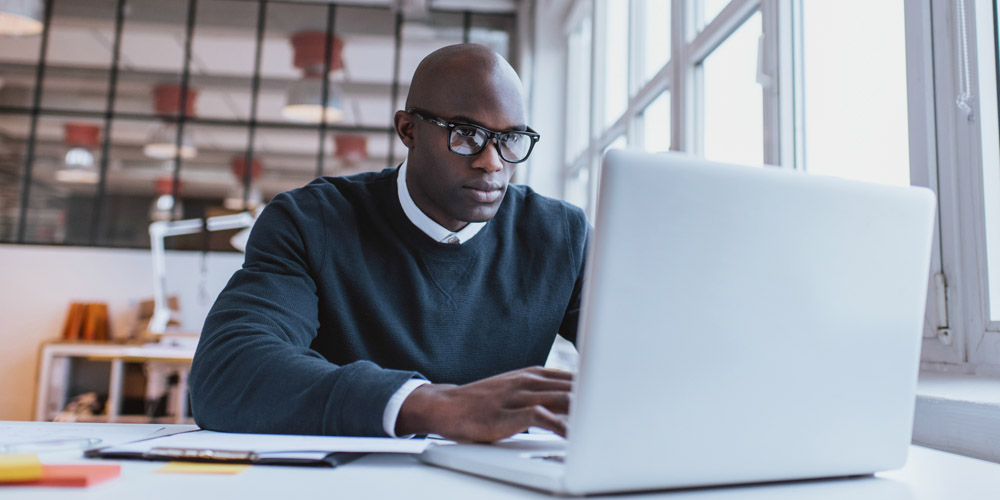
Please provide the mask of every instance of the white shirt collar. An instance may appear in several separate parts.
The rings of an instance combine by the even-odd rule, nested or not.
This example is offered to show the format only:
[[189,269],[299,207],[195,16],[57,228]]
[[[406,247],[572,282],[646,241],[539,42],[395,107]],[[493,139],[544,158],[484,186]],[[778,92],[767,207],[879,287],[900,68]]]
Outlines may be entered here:
[[397,178],[397,190],[400,203],[404,212],[409,220],[419,229],[437,242],[463,244],[477,234],[486,224],[485,222],[475,222],[469,223],[463,228],[457,232],[453,232],[442,226],[425,214],[415,203],[411,197],[406,182],[407,162],[405,159],[399,170]]

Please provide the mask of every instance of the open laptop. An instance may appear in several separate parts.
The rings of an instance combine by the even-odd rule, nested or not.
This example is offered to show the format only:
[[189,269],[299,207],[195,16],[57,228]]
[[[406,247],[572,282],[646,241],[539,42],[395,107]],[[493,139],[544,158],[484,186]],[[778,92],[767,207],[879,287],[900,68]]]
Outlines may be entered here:
[[496,444],[460,444],[432,446],[420,457],[424,462],[546,491],[572,495],[861,475],[903,466],[910,442],[936,203],[930,189],[884,186],[777,169],[724,165],[677,154],[653,154],[613,149],[604,158],[594,235],[588,266],[578,344],[581,356],[570,409],[567,440],[510,439]]

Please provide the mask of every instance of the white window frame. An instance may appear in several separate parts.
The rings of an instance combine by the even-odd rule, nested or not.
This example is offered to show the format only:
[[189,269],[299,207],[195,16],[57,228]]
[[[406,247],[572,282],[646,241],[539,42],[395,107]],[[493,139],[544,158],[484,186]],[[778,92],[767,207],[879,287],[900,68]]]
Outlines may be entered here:
[[[668,62],[647,81],[643,81],[641,41],[642,30],[633,28],[639,25],[641,12],[636,2],[629,2],[629,97],[624,114],[608,127],[604,127],[603,104],[604,19],[600,14],[606,2],[619,0],[593,0],[590,5],[592,53],[589,131],[590,141],[584,153],[574,158],[566,158],[561,177],[564,187],[582,169],[589,169],[590,189],[586,208],[589,216],[593,216],[597,190],[600,158],[604,149],[620,136],[624,135],[629,146],[643,147],[643,114],[647,106],[665,91],[671,92],[671,150],[701,154],[700,142],[696,134],[691,133],[700,122],[699,96],[694,92],[700,88],[695,81],[698,65],[759,9],[762,14],[765,33],[774,32],[763,37],[762,68],[773,81],[764,91],[765,127],[765,163],[795,167],[795,149],[792,91],[779,92],[794,83],[791,71],[781,72],[779,66],[791,67],[792,54],[790,49],[780,53],[779,47],[792,45],[781,42],[793,36],[791,29],[779,30],[779,26],[792,26],[784,20],[791,15],[790,5],[793,0],[733,0],[699,32],[695,0],[672,0],[671,5],[671,53]],[[580,22],[580,14],[571,9],[566,21]],[[564,31],[569,32],[575,26],[567,25]],[[779,95],[788,95],[784,102],[779,99]]]
[[934,370],[992,375],[1000,375],[1000,322],[990,321],[984,209],[983,147],[996,147],[996,137],[984,139],[983,124],[997,121],[993,12],[993,0],[965,0],[965,25],[969,82],[971,90],[971,116],[957,106],[956,101],[966,69],[961,55],[962,37],[957,9],[959,0],[916,0],[906,3],[908,84],[911,137],[911,169],[914,182],[935,189],[939,203],[939,233],[935,237],[934,260],[922,355],[922,368]]

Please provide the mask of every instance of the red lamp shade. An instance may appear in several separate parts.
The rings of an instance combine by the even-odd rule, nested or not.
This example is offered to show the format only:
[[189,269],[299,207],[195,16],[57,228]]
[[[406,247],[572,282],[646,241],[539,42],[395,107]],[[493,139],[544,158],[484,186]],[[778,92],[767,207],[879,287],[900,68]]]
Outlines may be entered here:
[[[173,188],[173,178],[165,176],[157,179],[155,183],[155,188],[157,195],[167,195],[172,194]],[[182,184],[178,182],[178,191],[177,195],[180,196],[182,192]]]
[[[246,156],[241,155],[232,157],[230,164],[232,173],[236,176],[237,179],[243,179],[247,169],[247,160]],[[262,168],[262,164],[258,159],[254,158],[250,165],[250,175],[251,179],[257,179],[260,175]]]
[[[293,65],[297,68],[303,70],[306,76],[322,76],[322,71],[326,54],[327,33],[318,31],[304,31],[293,34],[290,40],[294,51]],[[342,53],[344,41],[335,35],[330,43],[329,58],[329,71],[335,71],[343,68]]]
[[77,123],[69,122],[64,124],[64,141],[67,146],[85,148],[89,149],[98,147],[100,144],[100,126],[84,123]]
[[334,136],[335,155],[347,164],[356,164],[368,158],[367,149],[367,137],[362,135],[357,135],[341,134]]
[[[172,116],[178,115],[181,108],[181,101],[184,94],[182,86],[174,84],[166,84],[154,86],[154,110],[156,114]],[[187,98],[184,103],[185,115],[189,117],[196,117],[195,108],[195,103],[198,93],[197,89],[188,87],[186,93]]]

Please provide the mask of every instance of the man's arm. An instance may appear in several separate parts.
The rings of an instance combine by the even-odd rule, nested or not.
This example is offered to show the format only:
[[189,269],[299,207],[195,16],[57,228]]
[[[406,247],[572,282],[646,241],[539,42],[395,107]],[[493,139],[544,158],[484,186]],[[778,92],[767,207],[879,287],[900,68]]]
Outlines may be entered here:
[[256,224],[248,244],[245,266],[235,274],[217,300],[206,321],[190,375],[192,405],[197,423],[207,429],[242,432],[358,435],[381,436],[383,411],[391,395],[408,380],[416,376],[414,372],[387,370],[365,360],[340,366],[331,363],[309,347],[319,328],[316,288],[310,270],[316,255],[326,251],[324,228],[311,227],[306,222],[320,210],[314,197],[279,195],[265,210]]

